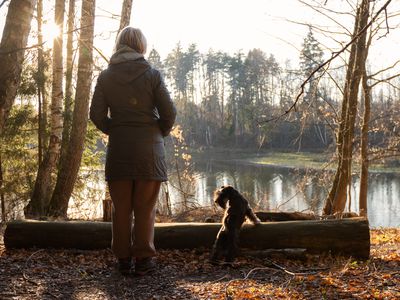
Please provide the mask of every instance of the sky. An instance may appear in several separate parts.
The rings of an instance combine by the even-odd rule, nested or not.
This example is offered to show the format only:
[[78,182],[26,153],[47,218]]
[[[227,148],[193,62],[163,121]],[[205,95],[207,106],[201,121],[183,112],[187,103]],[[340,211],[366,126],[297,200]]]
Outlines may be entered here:
[[[131,26],[140,28],[147,38],[149,50],[154,47],[164,59],[179,41],[184,49],[191,43],[195,43],[202,54],[210,49],[224,51],[232,54],[240,50],[244,53],[253,48],[258,48],[264,51],[267,55],[272,54],[283,64],[289,58],[296,66],[299,56],[299,50],[308,30],[307,24],[315,24],[326,30],[341,31],[345,30],[337,24],[343,24],[351,30],[353,18],[346,14],[340,14],[335,16],[337,23],[317,13],[297,0],[133,0]],[[95,45],[108,57],[112,54],[115,38],[115,31],[119,25],[117,18],[112,19],[111,14],[120,15],[122,0],[96,0]],[[391,64],[400,58],[400,27],[396,30],[391,29],[389,34],[375,43],[370,52],[370,60],[374,63],[384,66]],[[337,42],[345,43],[349,41],[349,37],[345,35],[335,35],[335,41],[321,33],[316,32],[315,36],[326,49],[326,58],[330,56],[331,51],[337,51],[340,47]],[[349,11],[348,0],[307,0],[308,3],[326,3],[326,8],[341,11]],[[51,21],[53,14],[54,1],[44,0],[48,3],[46,15]],[[6,5],[0,9],[0,29],[4,26],[6,10]],[[394,0],[390,6],[391,11],[400,10],[400,0]],[[391,27],[400,26],[400,16],[389,22]],[[387,0],[377,0],[375,4],[379,7]],[[78,5],[82,2],[77,0]]]
[[[311,12],[294,0],[193,0],[134,0],[131,22],[131,26],[141,28],[146,37],[150,48],[154,47],[164,58],[179,42],[185,48],[191,43],[195,43],[201,52],[205,53],[210,49],[221,50],[231,53],[241,50],[245,52],[253,48],[259,48],[268,53],[272,53],[282,60],[299,56],[296,48],[280,39],[289,40],[299,48],[308,28],[288,23],[282,17],[295,19],[300,12],[304,17]],[[116,5],[110,5],[110,1],[98,0],[98,6],[119,14],[121,9]],[[98,30],[103,26],[99,25]]]
[[[337,22],[330,20],[296,0],[134,0],[131,22],[131,26],[141,28],[148,40],[149,48],[153,47],[161,54],[162,59],[180,42],[184,48],[194,42],[202,53],[206,53],[209,49],[220,50],[231,53],[241,50],[245,53],[250,49],[259,48],[268,54],[272,53],[282,64],[287,58],[296,64],[299,57],[299,50],[308,31],[308,24],[315,24],[326,30],[344,31],[337,23],[345,24],[348,29],[352,30],[353,17],[345,14],[335,15]],[[388,36],[379,40],[378,46],[371,48],[372,61],[378,61],[383,65],[400,58],[400,28],[396,31],[392,30]],[[346,0],[308,0],[307,3],[326,3],[326,8],[341,11],[350,11]],[[316,32],[316,36],[323,46],[334,51],[341,48],[337,42],[321,34]],[[114,4],[120,1],[96,0],[100,9],[112,10],[116,14],[120,14],[120,6]],[[334,39],[344,44],[349,41],[349,37],[345,35],[337,35]],[[393,0],[393,10],[400,10],[400,0]],[[390,22],[390,26],[400,26],[400,17],[394,22]],[[375,3],[380,7],[386,0],[379,0]],[[106,22],[102,22],[97,27],[99,31]],[[331,50],[326,50],[326,57],[330,56]]]

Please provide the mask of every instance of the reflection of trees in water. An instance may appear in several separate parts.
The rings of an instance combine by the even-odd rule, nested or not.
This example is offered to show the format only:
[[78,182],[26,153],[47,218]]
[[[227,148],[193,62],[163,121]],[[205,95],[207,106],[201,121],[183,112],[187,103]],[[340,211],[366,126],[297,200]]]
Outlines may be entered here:
[[295,170],[291,172],[290,177],[295,178],[296,182],[296,193],[301,197],[305,204],[307,210],[311,211],[317,215],[321,210],[328,191],[326,189],[328,177],[325,171],[309,169],[302,169],[300,170]]
[[[400,174],[390,173],[370,173],[369,180],[368,207],[368,217],[371,225],[375,227],[382,226],[387,226],[396,227],[400,226],[400,200],[399,202],[400,194]],[[356,178],[357,183],[360,178]]]
[[252,206],[259,210],[299,210],[310,209],[314,211],[320,208],[322,200],[325,196],[324,190],[317,185],[317,181],[310,178],[316,174],[308,174],[298,171],[294,172],[287,168],[283,168],[248,165],[231,161],[218,161],[208,160],[207,162],[197,161],[194,168],[197,173],[204,174],[206,179],[199,184],[203,186],[203,191],[196,194],[208,198],[202,203],[212,203],[212,199],[213,191],[220,186],[228,184],[233,186],[239,190],[249,201]]
[[[199,206],[213,206],[213,191],[220,186],[230,184],[239,190],[249,201],[252,206],[257,210],[271,211],[275,210],[286,211],[311,211],[319,215],[328,191],[327,188],[332,179],[332,172],[325,170],[299,170],[269,166],[260,166],[241,163],[233,161],[219,161],[209,160],[207,161],[196,161],[193,166],[193,175],[195,179],[188,188],[193,197],[190,199]],[[372,226],[400,226],[400,201],[396,201],[400,198],[400,174],[382,174],[370,173],[368,202],[369,208],[369,219]],[[354,177],[354,184],[355,188],[352,192],[352,211],[358,211],[358,177]],[[176,211],[183,210],[179,205],[179,200],[170,197]],[[174,175],[170,179],[173,185]]]

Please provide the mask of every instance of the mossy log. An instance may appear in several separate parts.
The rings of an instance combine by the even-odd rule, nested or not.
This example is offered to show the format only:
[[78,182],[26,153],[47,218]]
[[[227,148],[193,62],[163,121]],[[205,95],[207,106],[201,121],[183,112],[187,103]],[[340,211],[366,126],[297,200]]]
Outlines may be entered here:
[[[263,223],[257,226],[245,224],[242,229],[240,237],[240,247],[256,249],[276,249],[303,248],[310,252],[317,253],[324,252],[339,253],[365,259],[369,257],[370,247],[370,237],[368,221],[364,218],[351,218],[353,219],[327,220],[312,220]],[[7,249],[14,248],[29,248],[33,247],[44,248],[100,249],[110,247],[111,235],[111,226],[109,222],[69,221],[37,221],[27,220],[25,221],[13,221],[7,224],[4,236],[4,242]],[[211,247],[221,224],[217,223],[157,223],[155,227],[155,246],[160,249],[190,249],[202,247]]]

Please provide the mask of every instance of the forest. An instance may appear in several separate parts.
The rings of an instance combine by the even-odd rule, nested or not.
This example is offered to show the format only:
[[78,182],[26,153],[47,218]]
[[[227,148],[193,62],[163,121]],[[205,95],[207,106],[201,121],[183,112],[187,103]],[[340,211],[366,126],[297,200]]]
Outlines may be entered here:
[[[390,0],[350,0],[346,1],[286,0],[310,11],[316,19],[306,21],[284,19],[290,24],[304,29],[299,46],[285,40],[288,47],[296,48],[297,56],[285,58],[267,49],[247,45],[240,49],[204,47],[191,40],[177,41],[170,50],[159,49],[150,41],[145,57],[152,67],[160,71],[176,107],[177,119],[169,137],[165,138],[169,183],[163,183],[157,205],[157,243],[160,247],[158,278],[164,289],[141,277],[130,289],[131,279],[120,280],[111,270],[113,262],[109,249],[83,248],[85,228],[96,231],[100,237],[99,248],[108,240],[111,202],[103,174],[108,137],[100,132],[89,119],[89,109],[98,76],[109,64],[110,52],[101,45],[115,43],[117,33],[130,24],[135,27],[136,1],[128,0],[114,1],[113,8],[99,0],[2,0],[0,4],[2,33],[0,47],[0,262],[0,298],[131,299],[394,299],[400,296],[400,237],[399,224],[400,159],[400,52],[384,45],[388,41],[398,43],[400,20],[400,3]],[[214,189],[223,184],[235,185],[258,213],[286,214],[291,217],[305,214],[309,220],[293,219],[294,225],[311,223],[313,239],[292,236],[288,239],[321,253],[317,255],[296,251],[266,251],[264,244],[256,241],[255,250],[243,253],[233,267],[213,266],[207,263],[208,241],[193,248],[183,234],[184,246],[164,246],[162,223],[220,221],[223,213],[212,202]],[[40,247],[48,248],[43,236],[58,242],[47,249],[7,249],[6,229],[22,230],[14,235]],[[267,242],[274,244],[276,239],[267,234],[275,227],[265,219],[260,230]],[[69,236],[68,221],[83,222],[77,240]],[[339,222],[323,234],[319,229],[324,222]],[[38,236],[28,231],[37,223],[44,224]],[[168,281],[161,275],[169,268],[177,273]],[[201,240],[203,236],[187,223],[189,235],[194,234]],[[62,275],[54,277],[57,272],[69,277],[69,284],[62,284]],[[24,289],[16,292],[11,283],[16,281]],[[333,245],[325,239],[330,229],[333,235]],[[277,248],[294,248],[291,243],[278,244]],[[76,250],[60,249],[61,245],[71,245]],[[376,188],[379,178],[384,178],[384,186]],[[60,283],[59,289],[51,284],[51,278]],[[336,260],[335,249],[345,255]],[[285,232],[285,220],[277,231]],[[349,233],[340,226],[350,226]],[[19,267],[21,275],[13,275]],[[343,218],[346,214],[357,218]],[[113,283],[119,290],[113,292]]]

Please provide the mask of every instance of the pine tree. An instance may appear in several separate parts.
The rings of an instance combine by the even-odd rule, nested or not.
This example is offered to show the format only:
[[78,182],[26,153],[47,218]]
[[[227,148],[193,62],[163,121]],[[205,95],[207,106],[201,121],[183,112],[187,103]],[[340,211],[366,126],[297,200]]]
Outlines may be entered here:
[[147,59],[150,64],[156,69],[159,70],[163,75],[164,71],[164,65],[162,61],[161,62],[161,57],[159,53],[153,48],[150,52]]
[[306,78],[323,62],[323,51],[321,48],[320,44],[315,37],[311,27],[309,27],[309,31],[302,45],[302,49],[300,55],[300,67],[301,71]]

